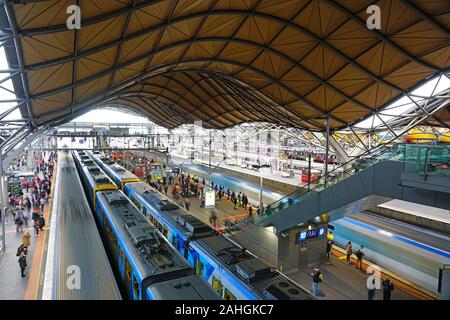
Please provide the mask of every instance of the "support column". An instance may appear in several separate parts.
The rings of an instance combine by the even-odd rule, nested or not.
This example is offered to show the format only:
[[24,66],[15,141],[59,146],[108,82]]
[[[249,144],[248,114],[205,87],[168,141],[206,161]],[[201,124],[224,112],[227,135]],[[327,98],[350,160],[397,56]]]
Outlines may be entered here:
[[6,240],[5,226],[5,222],[6,216],[4,207],[5,208],[6,208],[5,201],[3,194],[3,163],[2,159],[3,153],[1,149],[0,150],[0,194],[1,198],[0,209],[0,216],[1,220],[2,228],[1,240],[0,253],[2,253],[6,251],[6,245],[5,238]]
[[212,130],[211,128],[209,131],[209,168],[211,168],[211,161],[212,153],[211,155],[212,147],[212,136],[211,131],[212,133],[211,129]]
[[328,165],[329,151],[330,125],[330,119],[327,115],[326,120],[326,140],[325,159],[324,164],[325,168],[323,169],[325,169],[324,176],[325,174],[324,184],[325,188],[327,187],[328,171]]

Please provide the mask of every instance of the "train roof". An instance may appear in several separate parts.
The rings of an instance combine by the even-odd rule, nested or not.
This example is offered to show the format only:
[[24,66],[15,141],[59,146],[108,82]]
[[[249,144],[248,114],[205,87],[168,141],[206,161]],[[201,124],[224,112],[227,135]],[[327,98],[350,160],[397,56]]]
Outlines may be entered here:
[[105,166],[105,170],[109,170],[109,172],[121,180],[139,179],[138,177],[121,166],[108,158],[97,154],[93,154],[92,152],[87,153],[98,163],[100,164],[101,163]]
[[215,230],[188,212],[188,211],[180,207],[172,201],[144,182],[127,183],[127,188],[132,188],[137,194],[164,218],[178,231],[182,233],[189,238],[201,238],[215,235]]
[[198,275],[193,275],[187,277],[161,282],[148,287],[146,292],[151,294],[155,300],[220,300],[220,298],[214,290]]
[[231,272],[234,276],[238,278],[261,297],[270,300],[311,300],[312,296],[305,290],[299,287],[278,271],[247,251],[246,249],[238,245],[226,237],[220,235],[202,239],[194,241],[203,249],[217,262],[225,269]]
[[98,188],[101,186],[109,185],[114,186],[114,189],[118,189],[114,183],[104,172],[98,165],[94,163],[93,165],[87,166],[83,166],[82,170],[84,171],[85,175],[89,181],[89,184],[94,188]]
[[184,271],[186,276],[192,272],[191,268],[181,255],[169,244],[158,230],[141,214],[121,191],[115,190],[101,191],[97,193],[99,201],[107,212],[111,224],[118,234],[128,252],[130,263],[134,262],[134,264],[139,271],[142,281],[147,281],[147,285],[154,282],[171,279],[172,274],[177,274]]

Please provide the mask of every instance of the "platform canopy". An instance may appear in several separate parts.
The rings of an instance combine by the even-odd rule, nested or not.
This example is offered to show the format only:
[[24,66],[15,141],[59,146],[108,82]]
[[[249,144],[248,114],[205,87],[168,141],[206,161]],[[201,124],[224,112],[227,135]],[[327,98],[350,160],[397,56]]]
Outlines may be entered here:
[[[9,64],[19,72],[13,78],[16,95],[26,101],[21,107],[22,116],[33,120],[33,125],[58,124],[68,121],[93,108],[104,106],[121,106],[137,111],[156,123],[170,128],[200,120],[206,128],[224,128],[245,122],[261,121],[314,130],[323,130],[328,116],[332,130],[343,128],[369,117],[395,99],[431,78],[449,70],[450,64],[450,2],[446,0],[286,0],[106,0],[5,1],[0,16],[2,30],[11,29],[10,45],[5,46]],[[368,30],[366,23],[368,6],[374,4],[381,8],[381,29]],[[81,9],[81,29],[69,30],[66,25],[69,5],[78,5]],[[447,108],[435,116],[438,123],[450,123],[449,112]]]

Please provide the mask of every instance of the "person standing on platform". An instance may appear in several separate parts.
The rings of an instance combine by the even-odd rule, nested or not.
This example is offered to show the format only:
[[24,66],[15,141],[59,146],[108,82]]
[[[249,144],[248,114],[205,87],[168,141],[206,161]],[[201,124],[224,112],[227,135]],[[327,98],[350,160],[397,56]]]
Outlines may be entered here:
[[249,217],[252,217],[253,209],[251,203],[248,210],[249,210]]
[[346,245],[346,259],[347,263],[351,264],[351,256],[353,252],[352,245],[351,241],[347,241],[349,242]]
[[168,192],[168,184],[164,184],[164,190],[166,196]]
[[365,253],[364,245],[361,245],[361,246],[356,253],[357,259],[357,269],[363,270],[362,269],[362,260]]
[[312,288],[312,294],[315,296],[317,296],[319,291],[319,286],[320,282],[322,282],[324,277],[323,276],[318,267],[319,266],[315,266],[311,275],[313,279]]
[[45,201],[44,196],[41,196],[40,201],[40,209],[43,214],[44,211]]
[[30,231],[26,231],[23,236],[22,239],[22,244],[24,248],[28,249],[28,248],[30,245],[30,240],[31,236],[29,232]]
[[26,254],[25,256],[24,252],[21,252],[18,261],[21,272],[21,277],[25,277],[25,270],[27,266],[26,258]]
[[327,249],[326,247],[327,253],[327,258],[330,262],[330,255],[333,243],[331,240],[327,240]]
[[213,226],[213,228],[216,228],[217,216],[216,212],[213,209],[210,213],[210,222]]
[[[369,287],[368,290],[368,300],[374,300],[375,292],[376,288],[375,287],[375,280],[373,277],[372,281],[371,286],[367,286]],[[373,271],[372,276],[374,273]]]
[[390,279],[388,278],[387,278],[382,282],[383,292],[383,300],[391,300],[391,293],[394,289],[394,285]]
[[16,232],[19,232],[19,228],[23,233],[24,218],[23,220],[22,210],[21,212],[20,208],[16,214],[15,219],[16,228]]

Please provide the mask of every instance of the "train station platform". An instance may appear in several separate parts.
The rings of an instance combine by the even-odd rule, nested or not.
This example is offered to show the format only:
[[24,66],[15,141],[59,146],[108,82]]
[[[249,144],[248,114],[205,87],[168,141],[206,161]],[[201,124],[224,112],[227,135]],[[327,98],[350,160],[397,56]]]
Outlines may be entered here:
[[430,229],[450,235],[450,211],[443,209],[396,199],[394,199],[369,209],[369,211],[383,216]]
[[[326,280],[321,284],[318,298],[325,300],[367,300],[368,294],[366,285],[367,275],[366,273],[356,269],[356,259],[353,257],[352,265],[348,265],[345,261],[345,254],[337,248],[335,248],[331,257],[331,263],[321,264],[321,268]],[[250,228],[230,235],[231,238],[245,247],[250,251],[255,253],[255,247],[259,248],[257,255],[267,263],[274,265],[276,250],[274,242],[275,235],[269,231],[257,226],[253,226]],[[222,226],[225,220],[234,221],[249,215],[247,211],[242,208],[234,209],[231,201],[226,200],[216,201],[216,207],[212,209],[205,209],[200,207],[200,200],[194,197],[190,197],[190,213],[209,225],[211,225],[210,216],[210,212],[214,210],[218,215],[217,226]],[[390,274],[396,288],[392,294],[392,300],[436,299],[437,298],[425,290],[415,288],[415,285],[391,273],[387,270],[383,270],[382,275]],[[310,288],[312,283],[311,273],[311,269],[303,269],[287,274],[290,278],[306,288]],[[177,199],[173,199],[170,186],[167,196],[178,203],[182,202],[183,198]],[[375,295],[375,300],[382,300],[382,291],[378,289]],[[365,261],[365,268],[371,262]]]
[[[263,168],[263,183],[264,187],[276,192],[287,194],[296,190],[300,186],[306,185],[301,181],[301,176],[297,173],[293,178],[283,177],[281,171],[274,171],[267,168]],[[239,166],[233,166],[222,163],[219,167],[215,168],[217,164],[212,162],[212,167],[215,172],[219,172],[235,178],[241,179],[244,178],[250,182],[259,185],[260,173],[257,171],[247,168],[243,168]],[[176,156],[171,155],[172,163],[179,166],[182,163],[188,163],[187,159],[174,155]],[[208,162],[203,160],[203,162],[196,160],[194,164],[208,169]],[[313,168],[323,168],[323,164],[314,163]]]
[[[23,231],[17,232],[12,214],[8,213],[5,218],[6,244],[4,253],[0,255],[0,270],[3,270],[0,274],[0,300],[34,300],[41,299],[45,272],[45,257],[48,246],[48,231],[50,224],[55,184],[57,172],[56,169],[51,179],[51,191],[48,199],[48,203],[45,204],[43,213],[46,223],[45,227],[36,236],[31,217],[28,222],[28,227],[24,226]],[[23,235],[27,230],[31,235],[27,258],[27,267],[25,271],[25,277],[21,277],[21,274],[18,262],[17,249],[22,242]],[[23,190],[26,195],[27,190]]]

